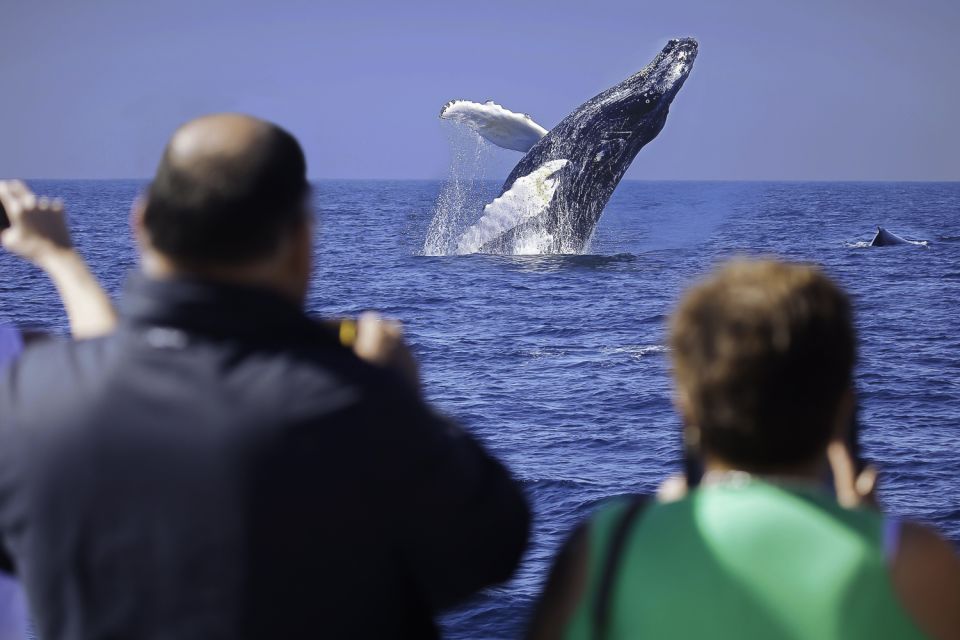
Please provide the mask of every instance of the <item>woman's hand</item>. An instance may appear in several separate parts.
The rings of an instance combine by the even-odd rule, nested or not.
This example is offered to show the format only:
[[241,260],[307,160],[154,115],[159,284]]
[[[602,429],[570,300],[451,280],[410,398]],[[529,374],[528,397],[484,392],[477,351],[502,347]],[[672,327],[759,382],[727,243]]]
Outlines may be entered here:
[[67,226],[62,203],[58,199],[38,198],[21,180],[0,181],[0,200],[11,225],[0,233],[0,244],[10,252],[23,258],[44,270],[56,285],[67,312],[74,338],[88,338],[110,333],[116,324],[116,315],[109,298],[91,273],[79,253],[74,249]]
[[73,246],[65,220],[63,204],[59,199],[37,198],[23,182],[16,180],[11,181],[0,181],[0,198],[11,226],[0,234],[0,241],[5,249],[43,268],[47,268],[50,261],[63,254],[73,252]]

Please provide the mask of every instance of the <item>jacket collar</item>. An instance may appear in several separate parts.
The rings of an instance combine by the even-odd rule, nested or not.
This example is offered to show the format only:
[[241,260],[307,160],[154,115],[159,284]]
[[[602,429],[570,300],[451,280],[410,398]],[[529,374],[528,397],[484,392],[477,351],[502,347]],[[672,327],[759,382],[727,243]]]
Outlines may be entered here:
[[155,326],[179,329],[189,333],[198,333],[216,337],[233,338],[260,343],[338,343],[335,331],[321,323],[310,319],[299,306],[276,293],[262,288],[249,287],[185,278],[162,280],[152,279],[140,274],[132,274],[126,282],[120,304],[121,323],[139,329]]

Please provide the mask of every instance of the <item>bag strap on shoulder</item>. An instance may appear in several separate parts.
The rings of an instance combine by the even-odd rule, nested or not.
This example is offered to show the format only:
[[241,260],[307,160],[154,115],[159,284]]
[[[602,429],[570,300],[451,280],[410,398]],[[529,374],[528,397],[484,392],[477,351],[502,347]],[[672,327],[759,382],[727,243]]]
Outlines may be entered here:
[[622,555],[627,541],[635,523],[649,501],[649,496],[639,495],[631,498],[630,502],[617,522],[612,534],[601,574],[594,606],[594,628],[597,640],[604,640],[607,635],[613,591]]

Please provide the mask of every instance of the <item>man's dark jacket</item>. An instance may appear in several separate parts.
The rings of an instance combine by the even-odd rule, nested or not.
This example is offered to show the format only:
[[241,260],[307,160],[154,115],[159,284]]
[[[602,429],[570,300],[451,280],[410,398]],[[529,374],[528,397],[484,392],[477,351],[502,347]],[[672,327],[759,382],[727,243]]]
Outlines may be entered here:
[[517,565],[527,538],[529,516],[523,496],[504,468],[464,431],[435,415],[399,377],[360,361],[325,327],[308,319],[296,306],[266,292],[186,281],[162,282],[134,278],[124,294],[121,328],[111,338],[75,343],[55,341],[30,347],[0,383],[0,564],[11,566],[24,582],[41,638],[182,638],[421,637],[434,635],[433,614],[487,585],[506,579]]

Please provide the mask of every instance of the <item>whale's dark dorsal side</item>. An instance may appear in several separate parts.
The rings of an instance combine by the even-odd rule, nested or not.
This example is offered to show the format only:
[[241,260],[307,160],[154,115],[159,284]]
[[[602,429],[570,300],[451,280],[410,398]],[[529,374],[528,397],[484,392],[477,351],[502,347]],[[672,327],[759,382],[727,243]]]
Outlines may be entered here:
[[510,191],[516,182],[552,161],[568,161],[553,175],[544,209],[515,227],[487,241],[479,250],[491,253],[518,253],[525,236],[536,235],[540,238],[539,253],[580,253],[590,238],[607,202],[634,158],[641,148],[656,137],[664,125],[670,105],[691,70],[699,46],[693,38],[670,41],[651,63],[634,75],[583,104],[551,130],[530,149],[513,170],[503,185],[501,196]]
[[885,246],[898,245],[913,244],[908,241],[890,232],[883,228],[878,226],[876,234],[870,244],[870,246]]

